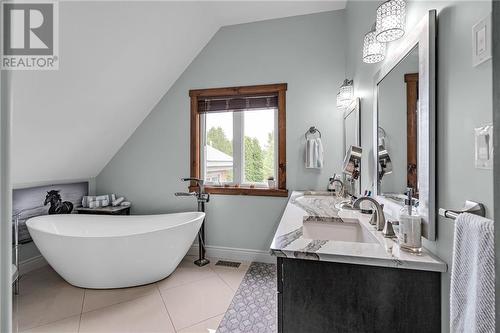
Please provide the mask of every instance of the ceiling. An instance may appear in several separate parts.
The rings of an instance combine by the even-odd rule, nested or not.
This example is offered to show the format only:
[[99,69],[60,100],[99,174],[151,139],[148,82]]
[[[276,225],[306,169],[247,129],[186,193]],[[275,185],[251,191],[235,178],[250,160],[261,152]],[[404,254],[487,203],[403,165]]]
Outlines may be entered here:
[[13,111],[12,136],[12,181],[15,186],[37,183],[90,178],[96,176],[124,143],[196,56],[222,26],[341,9],[345,8],[345,1],[271,1],[249,2],[242,1],[200,2],[139,2],[119,1],[97,2],[68,2],[60,2],[59,27],[60,62],[58,71],[22,71],[12,72]]

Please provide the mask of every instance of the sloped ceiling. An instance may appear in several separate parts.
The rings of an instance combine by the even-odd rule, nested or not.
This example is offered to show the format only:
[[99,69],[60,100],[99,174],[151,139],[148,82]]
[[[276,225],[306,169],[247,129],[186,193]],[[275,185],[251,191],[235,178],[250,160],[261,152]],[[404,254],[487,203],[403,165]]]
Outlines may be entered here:
[[209,2],[70,2],[60,2],[60,69],[56,71],[20,71],[12,73],[13,100],[12,135],[12,181],[15,186],[33,183],[89,178],[97,175],[191,62],[221,26],[341,9],[345,8],[345,1],[245,2],[241,1]]

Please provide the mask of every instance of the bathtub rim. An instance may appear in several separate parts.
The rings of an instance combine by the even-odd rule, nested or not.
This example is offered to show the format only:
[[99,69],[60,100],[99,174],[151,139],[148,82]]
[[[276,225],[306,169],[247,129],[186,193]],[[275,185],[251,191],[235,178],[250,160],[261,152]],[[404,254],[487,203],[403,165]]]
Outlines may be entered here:
[[[110,239],[146,235],[176,228],[187,224],[192,223],[201,218],[204,221],[206,214],[205,212],[189,211],[188,212],[168,213],[144,215],[115,215],[117,216],[100,215],[81,214],[89,218],[98,216],[101,217],[110,217],[123,219],[130,218],[136,218],[156,216],[182,215],[195,214],[196,217],[171,226],[152,230],[146,230],[142,232],[136,232],[119,235],[84,235],[62,234],[40,229],[32,226],[36,221],[51,216],[49,215],[43,215],[30,218],[26,221],[26,225],[29,231],[32,229],[37,232],[44,234],[60,237],[80,239],[78,238],[91,239],[98,239],[105,238]],[[66,215],[63,214],[56,216],[64,216]],[[79,215],[77,214],[67,214],[70,215]]]

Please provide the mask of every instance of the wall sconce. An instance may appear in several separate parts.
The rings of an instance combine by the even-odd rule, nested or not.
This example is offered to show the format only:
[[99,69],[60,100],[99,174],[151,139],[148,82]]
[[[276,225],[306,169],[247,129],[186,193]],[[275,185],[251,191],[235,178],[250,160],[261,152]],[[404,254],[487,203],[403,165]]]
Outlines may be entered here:
[[363,62],[371,64],[380,62],[380,61],[384,60],[386,51],[386,44],[379,42],[376,38],[376,32],[374,26],[373,29],[365,35],[364,39],[363,50]]
[[403,0],[390,0],[383,3],[377,8],[376,15],[376,40],[383,43],[391,42],[400,38],[404,35],[406,12],[406,2]]
[[350,105],[354,97],[353,80],[351,80],[345,79],[339,90],[338,94],[337,95],[337,108],[344,108]]

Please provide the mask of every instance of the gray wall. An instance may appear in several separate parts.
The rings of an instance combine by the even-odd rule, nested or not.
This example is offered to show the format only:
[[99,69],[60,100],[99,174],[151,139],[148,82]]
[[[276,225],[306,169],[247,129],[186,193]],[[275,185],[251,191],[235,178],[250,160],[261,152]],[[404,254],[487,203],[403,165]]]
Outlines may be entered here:
[[[474,169],[474,145],[473,128],[492,122],[492,65],[491,60],[477,67],[472,66],[471,27],[491,11],[491,1],[444,1],[422,2],[409,2],[407,26],[409,30],[430,9],[438,9],[438,38],[437,43],[438,53],[437,66],[438,70],[437,97],[437,203],[438,207],[455,208],[461,207],[466,199],[475,200],[486,204],[488,217],[493,215],[493,176],[491,170]],[[346,21],[348,28],[348,74],[354,78],[355,94],[362,99],[362,137],[364,151],[372,151],[372,138],[369,134],[372,130],[372,86],[373,76],[380,66],[364,64],[361,59],[363,36],[370,28],[375,19],[375,11],[380,2],[364,1],[349,1],[346,10]],[[437,242],[427,242],[423,244],[451,265],[453,239],[453,223],[447,219],[440,218],[437,225],[438,237]],[[442,275],[442,328],[445,333],[449,330],[449,273]],[[364,175],[372,175],[372,170],[364,162],[362,171]],[[364,186],[371,186],[373,180],[363,177]],[[390,44],[389,52],[394,52],[397,42]]]
[[[343,157],[342,114],[336,110],[336,93],[345,76],[345,31],[344,10],[224,27],[218,32],[186,70],[130,138],[98,176],[96,180],[97,192],[102,193],[113,192],[127,197],[133,204],[133,213],[145,213],[170,212],[195,209],[194,199],[173,197],[173,192],[186,190],[186,185],[180,182],[180,178],[189,175],[189,89],[288,82],[287,103],[287,185],[289,189],[325,189],[330,175],[340,172]],[[271,239],[286,203],[286,198],[231,196],[214,195],[208,206],[207,245],[268,251]],[[304,133],[312,124],[322,131],[326,160],[322,171],[304,169]]]

